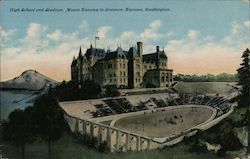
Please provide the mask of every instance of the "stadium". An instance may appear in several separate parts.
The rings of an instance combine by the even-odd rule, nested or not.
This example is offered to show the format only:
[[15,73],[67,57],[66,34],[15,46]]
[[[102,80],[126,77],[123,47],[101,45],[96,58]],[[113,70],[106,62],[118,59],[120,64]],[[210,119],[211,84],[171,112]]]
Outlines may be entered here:
[[97,139],[98,144],[106,142],[110,152],[125,151],[136,151],[156,149],[176,144],[182,141],[186,137],[194,136],[199,130],[206,130],[214,126],[230,114],[237,105],[231,99],[236,96],[238,92],[233,88],[226,93],[220,94],[174,93],[162,93],[135,95],[129,95],[112,98],[107,98],[64,102],[58,103],[65,113],[65,117],[69,125],[72,132]]

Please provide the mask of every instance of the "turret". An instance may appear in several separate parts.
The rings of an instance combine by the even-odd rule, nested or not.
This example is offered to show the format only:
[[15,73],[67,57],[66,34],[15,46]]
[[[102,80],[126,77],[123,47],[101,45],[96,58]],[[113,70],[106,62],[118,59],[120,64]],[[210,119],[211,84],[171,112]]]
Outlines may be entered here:
[[82,54],[81,47],[80,45],[79,56],[80,57],[82,57]]
[[76,65],[76,59],[74,55],[72,62],[71,67],[75,67]]

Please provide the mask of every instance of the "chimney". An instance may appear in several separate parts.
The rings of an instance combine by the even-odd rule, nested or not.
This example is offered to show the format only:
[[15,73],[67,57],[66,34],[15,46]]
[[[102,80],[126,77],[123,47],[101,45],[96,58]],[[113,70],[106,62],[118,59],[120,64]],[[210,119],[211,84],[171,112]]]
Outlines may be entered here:
[[156,46],[156,52],[159,53],[159,46]]
[[143,42],[137,42],[137,55],[138,53],[139,57],[142,57],[143,52],[142,43]]
[[156,62],[156,66],[158,70],[159,68],[159,46],[156,46],[156,57],[157,55],[156,59],[157,57]]

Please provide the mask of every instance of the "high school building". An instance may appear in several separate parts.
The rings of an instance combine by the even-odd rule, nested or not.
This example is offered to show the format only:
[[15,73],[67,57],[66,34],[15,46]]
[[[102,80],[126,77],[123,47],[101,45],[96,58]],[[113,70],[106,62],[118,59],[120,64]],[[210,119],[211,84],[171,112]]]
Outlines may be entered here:
[[117,86],[119,88],[130,88],[153,87],[166,87],[170,86],[173,81],[173,70],[167,68],[168,58],[164,50],[160,50],[159,46],[156,46],[155,52],[151,53],[144,54],[143,49],[143,42],[137,42],[137,47],[131,47],[127,52],[120,47],[119,47],[114,51],[106,50],[97,48],[93,48],[92,45],[87,50],[85,54],[83,55],[80,47],[79,56],[73,59],[71,66],[71,80],[76,81],[93,80],[98,83],[102,86],[113,85]]

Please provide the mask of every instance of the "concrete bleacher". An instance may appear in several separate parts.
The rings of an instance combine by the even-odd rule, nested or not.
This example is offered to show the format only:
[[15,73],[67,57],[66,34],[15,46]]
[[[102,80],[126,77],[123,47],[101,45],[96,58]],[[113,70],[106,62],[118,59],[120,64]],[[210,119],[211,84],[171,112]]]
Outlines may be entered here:
[[138,95],[124,96],[112,98],[95,99],[91,100],[87,100],[68,102],[64,102],[60,103],[63,108],[72,112],[72,115],[79,117],[96,118],[126,113],[141,111],[147,110],[164,107],[180,105],[188,105],[192,104],[197,105],[202,105],[211,107],[216,108],[218,111],[217,117],[229,111],[230,110],[229,97],[225,97],[221,95],[216,94],[206,94],[208,95],[200,94],[192,94],[184,93],[180,94],[174,93],[158,93],[156,94],[148,94]]

